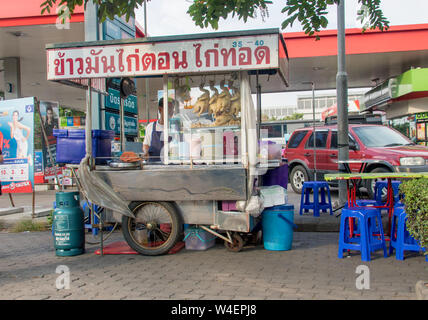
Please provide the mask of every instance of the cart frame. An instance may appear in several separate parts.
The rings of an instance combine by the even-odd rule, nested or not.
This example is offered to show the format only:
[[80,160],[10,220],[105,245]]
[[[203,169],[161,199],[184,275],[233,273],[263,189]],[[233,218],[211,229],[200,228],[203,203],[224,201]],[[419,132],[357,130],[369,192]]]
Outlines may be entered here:
[[[191,76],[221,75],[232,72],[239,74],[239,79],[247,76],[251,90],[257,94],[257,121],[251,125],[257,129],[257,137],[260,142],[261,104],[261,92],[283,92],[288,85],[288,56],[284,40],[278,28],[237,32],[225,32],[191,35],[150,38],[56,44],[47,45],[47,79],[87,90],[86,107],[86,153],[92,158],[92,142],[90,136],[92,129],[92,91],[106,95],[105,78],[141,78],[162,77],[163,82],[164,112],[164,119],[168,119],[168,77]],[[252,194],[247,185],[250,179],[246,130],[248,124],[245,116],[241,116],[241,159],[236,163],[219,164],[214,161],[203,164],[192,159],[175,161],[169,159],[169,141],[165,139],[163,166],[144,166],[143,170],[124,170],[120,171],[104,166],[96,166],[93,157],[90,163],[90,168],[116,192],[131,203],[137,201],[169,201],[174,203],[183,223],[194,224],[224,240],[232,251],[237,251],[233,245],[241,232],[250,232],[254,227],[253,218],[248,212],[223,211],[218,209],[218,201],[247,201]],[[123,152],[124,138],[124,127],[123,100],[121,97],[120,117],[121,121],[121,144]],[[262,165],[266,168],[275,167],[281,165],[276,161]],[[164,136],[169,137],[169,125],[164,125]],[[241,95],[242,114],[250,106],[242,104],[243,98]],[[226,236],[222,235],[219,230],[226,231]],[[102,218],[100,222],[102,240]],[[250,81],[253,75],[256,82]],[[205,65],[201,62],[205,56]],[[144,60],[146,56],[153,59]]]

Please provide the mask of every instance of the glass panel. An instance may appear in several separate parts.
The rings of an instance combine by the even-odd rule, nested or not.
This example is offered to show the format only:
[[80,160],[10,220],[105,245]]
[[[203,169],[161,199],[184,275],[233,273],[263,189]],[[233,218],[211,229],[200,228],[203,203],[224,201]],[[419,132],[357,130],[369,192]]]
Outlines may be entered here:
[[239,81],[226,77],[207,79],[200,77],[169,78],[175,91],[176,109],[173,116],[170,120],[170,138],[169,159],[174,163],[192,162],[199,163],[212,163],[235,162],[240,161],[240,129],[241,125],[240,114],[240,88]]
[[367,147],[389,147],[407,145],[412,144],[409,140],[399,133],[385,126],[367,126],[365,127],[354,127],[353,130],[361,141]]
[[337,132],[335,131],[332,132],[331,141],[330,148],[332,149],[336,149],[338,148],[337,141]]
[[[316,147],[319,148],[326,148],[327,139],[328,135],[328,131],[317,131],[316,134]],[[313,138],[313,134],[311,134],[310,138],[309,138],[307,143],[306,146],[307,149],[313,148],[314,144]]]
[[262,124],[261,129],[267,130],[268,138],[282,138],[281,125],[277,124],[279,125],[263,125]]
[[[330,149],[336,149],[338,148],[338,144],[337,131],[332,131],[331,141],[330,145]],[[349,145],[357,145],[357,144],[354,138],[349,133]]]
[[295,133],[294,133],[290,139],[287,147],[290,148],[297,148],[306,135],[308,131],[299,131]]

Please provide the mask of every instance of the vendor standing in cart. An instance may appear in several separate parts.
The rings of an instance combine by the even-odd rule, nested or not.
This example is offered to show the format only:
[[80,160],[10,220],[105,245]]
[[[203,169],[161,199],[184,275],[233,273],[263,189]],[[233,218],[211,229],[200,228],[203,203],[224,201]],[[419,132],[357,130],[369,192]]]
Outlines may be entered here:
[[[161,98],[158,104],[158,110],[160,117],[157,121],[149,123],[145,131],[145,137],[143,143],[143,157],[150,162],[154,162],[161,161],[160,155],[163,149],[164,143],[163,133],[164,127],[164,114],[163,110],[164,100],[165,99]],[[172,117],[174,110],[174,102],[172,99],[168,99],[168,118]]]

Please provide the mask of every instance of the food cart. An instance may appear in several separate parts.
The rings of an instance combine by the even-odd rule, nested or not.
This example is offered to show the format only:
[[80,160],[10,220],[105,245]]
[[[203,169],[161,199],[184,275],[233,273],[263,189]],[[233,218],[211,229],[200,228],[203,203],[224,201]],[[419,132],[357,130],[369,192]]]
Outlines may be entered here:
[[[243,235],[251,232],[259,220],[262,208],[257,188],[262,186],[261,176],[282,166],[280,152],[277,158],[267,151],[271,146],[258,144],[264,134],[260,132],[261,106],[261,93],[283,92],[288,84],[288,59],[284,39],[277,28],[238,32],[229,32],[105,41],[55,44],[47,45],[47,80],[87,89],[86,138],[86,156],[80,163],[78,173],[82,193],[93,203],[122,214],[122,231],[129,246],[141,254],[150,255],[164,254],[172,248],[182,234],[184,224],[195,225],[224,240],[227,248],[238,252],[244,244]],[[91,107],[92,92],[104,93],[107,78],[122,78],[122,97],[133,91],[131,78],[149,78],[151,90],[157,90],[157,96],[150,98],[155,106],[160,97],[164,97],[164,132],[164,148],[158,161],[125,163],[113,158],[99,165],[93,157],[91,135],[92,114]],[[169,119],[168,101],[172,100],[174,111]],[[121,108],[121,132],[123,132],[123,98]],[[251,94],[256,94],[257,102],[255,108]],[[122,151],[124,151],[124,135],[121,133]]]

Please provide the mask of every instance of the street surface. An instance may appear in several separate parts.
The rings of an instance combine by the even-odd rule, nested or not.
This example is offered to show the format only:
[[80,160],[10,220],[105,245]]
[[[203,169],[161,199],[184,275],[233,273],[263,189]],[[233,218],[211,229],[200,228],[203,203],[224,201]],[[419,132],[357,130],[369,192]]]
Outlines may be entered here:
[[[54,252],[51,232],[15,233],[0,232],[0,299],[168,299],[213,300],[317,299],[416,299],[414,287],[418,280],[428,278],[428,264],[421,255],[413,254],[403,261],[397,261],[395,257],[383,258],[380,252],[375,253],[371,262],[362,262],[359,253],[341,260],[337,258],[337,233],[324,233],[298,232],[294,233],[293,249],[289,251],[267,251],[261,245],[235,253],[227,251],[221,242],[206,251],[191,251],[183,249],[175,254],[152,257],[137,255],[95,255],[96,245],[87,246],[85,254],[72,257],[57,257]],[[368,281],[369,289],[357,290],[357,283],[361,283],[357,269],[359,265],[367,266],[369,271]],[[70,288],[66,289],[58,277],[64,276],[64,270],[70,271]],[[117,232],[105,242],[123,240],[122,234]]]
[[[5,231],[0,232],[0,299],[149,299],[230,300],[317,299],[416,299],[414,287],[417,281],[428,278],[428,264],[420,254],[410,252],[404,261],[396,261],[395,256],[384,258],[380,251],[374,254],[371,262],[362,262],[360,254],[355,252],[349,258],[337,259],[339,217],[323,213],[318,219],[309,212],[299,217],[300,196],[288,188],[288,201],[295,206],[295,222],[299,232],[294,232],[293,248],[289,251],[267,251],[261,245],[246,248],[237,254],[227,251],[220,240],[216,246],[205,251],[191,251],[184,249],[175,254],[153,257],[137,255],[107,255],[101,256],[93,254],[100,245],[86,245],[86,252],[82,255],[71,257],[59,257],[55,255],[51,232],[34,232],[12,233]],[[55,190],[36,192],[36,206],[51,207],[55,197]],[[31,206],[32,194],[18,194],[14,196],[15,206],[25,206],[27,212]],[[124,241],[122,234],[119,230],[108,238],[105,245],[115,241]],[[3,208],[11,206],[8,197],[4,195],[0,199],[0,204]],[[66,289],[63,276],[68,269],[70,277],[70,288]],[[365,265],[369,273],[363,282],[361,276]],[[337,190],[332,190],[332,200],[337,199]],[[1,216],[0,220],[6,219],[11,216]]]

